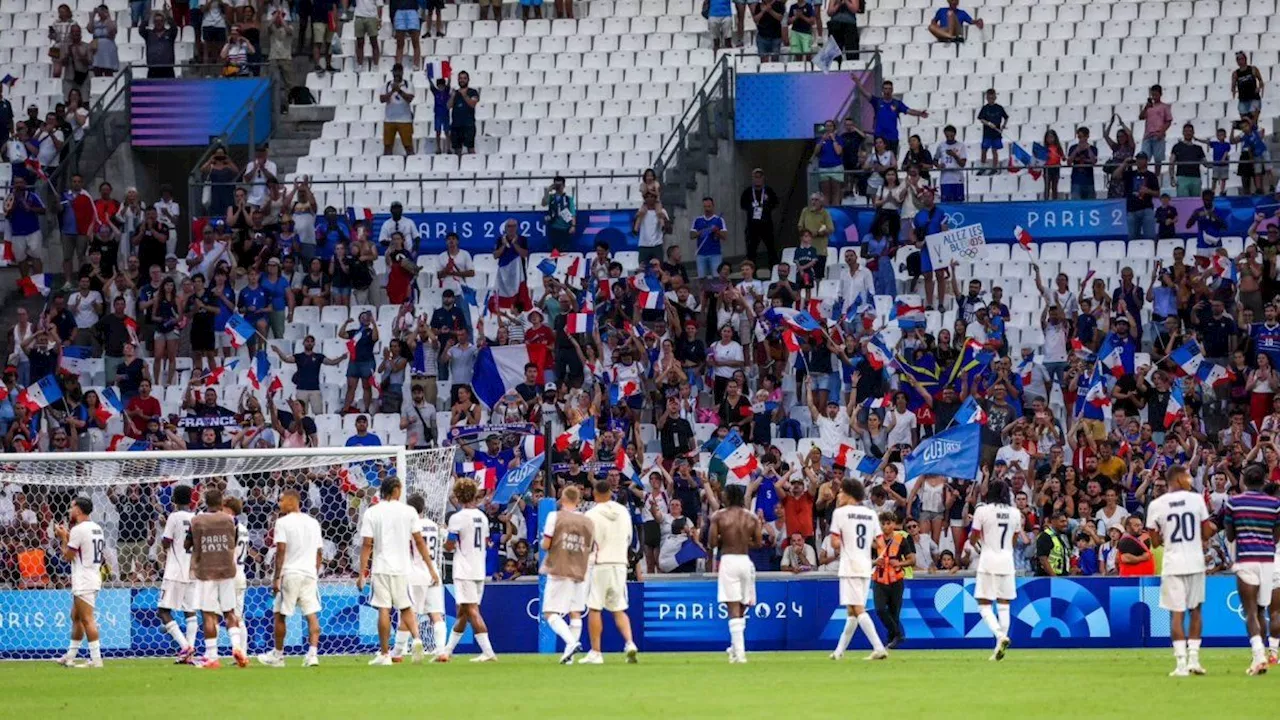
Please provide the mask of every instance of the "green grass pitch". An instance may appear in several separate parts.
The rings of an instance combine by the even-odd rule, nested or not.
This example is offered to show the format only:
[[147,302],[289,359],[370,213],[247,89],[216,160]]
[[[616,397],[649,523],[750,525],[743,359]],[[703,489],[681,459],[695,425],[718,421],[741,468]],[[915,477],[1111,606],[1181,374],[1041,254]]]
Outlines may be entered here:
[[863,653],[850,653],[841,663],[828,660],[824,652],[752,653],[748,665],[729,665],[722,653],[641,654],[639,665],[628,666],[621,655],[607,656],[605,666],[559,666],[554,656],[504,655],[497,664],[473,665],[461,654],[451,664],[370,668],[365,657],[322,658],[321,667],[304,669],[295,656],[283,670],[254,665],[241,670],[224,658],[224,667],[216,672],[172,665],[164,660],[109,660],[103,670],[64,669],[50,662],[0,662],[0,695],[5,717],[30,720],[58,715],[82,718],[363,718],[368,717],[479,718],[768,718],[772,720],[842,717],[855,712],[860,717],[1041,717],[1045,716],[1187,718],[1240,717],[1273,711],[1280,692],[1280,668],[1262,677],[1245,677],[1248,649],[1208,649],[1201,654],[1208,677],[1168,678],[1174,662],[1170,650],[1016,650],[1003,663],[988,662],[986,651],[899,651],[883,662],[863,662]]

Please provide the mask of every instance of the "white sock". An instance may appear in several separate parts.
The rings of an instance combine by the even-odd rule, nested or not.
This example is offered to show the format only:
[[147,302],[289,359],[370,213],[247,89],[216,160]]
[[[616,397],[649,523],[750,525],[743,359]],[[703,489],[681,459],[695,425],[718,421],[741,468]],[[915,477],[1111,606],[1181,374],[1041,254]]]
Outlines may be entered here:
[[440,620],[432,624],[432,628],[433,646],[436,653],[443,651],[447,638],[447,628],[444,621]]
[[1005,603],[997,603],[996,607],[997,611],[997,615],[1002,636],[1008,637],[1011,625],[1011,613],[1009,604]]
[[739,657],[745,657],[745,626],[746,622],[744,618],[731,618],[728,622],[729,631],[731,639],[731,643],[735,653]]
[[191,644],[181,630],[180,630],[176,621],[171,620],[164,625],[165,631],[177,642],[181,649],[185,650],[189,648]]
[[91,662],[92,661],[96,663],[101,661],[100,641],[89,641],[88,643]]
[[979,611],[980,616],[986,625],[997,639],[1003,635],[1000,625],[991,604],[979,604]]
[[75,659],[78,655],[81,644],[81,640],[71,640],[68,647],[65,657],[69,659]]
[[[314,657],[318,655],[318,645],[309,645],[307,655],[310,657]],[[278,651],[277,650],[277,654],[283,658],[283,653]]]
[[567,649],[573,647],[574,643],[573,635],[563,617],[559,615],[553,615],[547,619],[548,626],[555,632],[555,634],[564,641]]
[[843,654],[851,641],[853,636],[856,632],[858,625],[858,619],[854,616],[847,616],[844,627],[841,634],[838,645],[836,650],[837,654]]
[[408,630],[399,630],[396,632],[395,645],[393,649],[393,654],[402,654],[408,650],[410,644],[411,634]]
[[462,638],[463,634],[455,630],[451,631],[449,640],[445,650],[446,653],[452,653]]
[[186,616],[185,622],[186,632],[185,631],[186,644],[189,646],[194,646],[196,639],[198,625],[195,613],[191,613]]
[[872,618],[869,613],[864,612],[858,616],[857,621],[858,625],[863,631],[868,638],[873,648],[876,652],[880,652],[884,651],[884,646],[879,637]]
[[1173,650],[1176,662],[1179,667],[1185,666],[1187,662],[1188,644],[1186,640],[1173,640]]
[[1187,640],[1190,664],[1194,665],[1198,665],[1198,656],[1201,645],[1201,639],[1197,638]]
[[208,660],[214,660],[218,659],[218,645],[216,637],[205,639],[205,658]]
[[581,641],[582,629],[583,625],[581,617],[576,618],[570,618],[569,625],[575,643],[580,643]]
[[483,655],[494,655],[494,652],[490,643],[488,633],[477,633],[474,638],[481,649]]
[[1265,659],[1265,648],[1263,640],[1260,635],[1250,636],[1250,645],[1255,665]]
[[1268,640],[1268,647],[1273,651],[1280,650],[1280,637],[1270,637]]
[[238,650],[244,653],[246,645],[245,627],[240,627],[230,628],[228,632],[230,636],[232,649],[234,651]]

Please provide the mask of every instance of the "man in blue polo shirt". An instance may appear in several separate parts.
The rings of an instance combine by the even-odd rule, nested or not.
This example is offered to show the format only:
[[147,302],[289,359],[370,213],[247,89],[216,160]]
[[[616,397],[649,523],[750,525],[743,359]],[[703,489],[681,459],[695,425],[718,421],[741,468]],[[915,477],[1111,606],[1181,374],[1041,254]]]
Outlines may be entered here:
[[898,115],[905,114],[915,117],[928,118],[928,112],[911,109],[900,100],[894,97],[894,83],[886,80],[882,85],[882,97],[868,97],[875,114],[874,127],[874,137],[883,139],[890,150],[897,156],[899,152],[899,138]]
[[[250,272],[245,275],[248,284],[240,291],[237,304],[242,315],[265,337],[268,329],[268,308],[270,301],[267,290],[261,286],[259,274],[255,272]],[[251,358],[256,352],[257,338],[251,338],[248,343],[248,348]]]
[[962,27],[967,24],[974,24],[980,29],[984,28],[984,21],[980,19],[975,20],[965,11],[958,8],[959,0],[947,0],[948,7],[939,9],[936,13],[928,28],[930,33],[940,42],[964,42]]
[[26,180],[22,175],[14,174],[12,181],[12,191],[4,202],[4,212],[9,224],[11,245],[15,261],[19,264],[23,276],[42,272],[43,243],[40,227],[40,215],[45,214],[45,207],[38,194],[28,189]]
[[722,259],[721,241],[727,239],[727,227],[723,218],[716,213],[714,200],[710,197],[704,197],[702,201],[703,207],[703,214],[692,221],[689,237],[696,242],[696,260],[697,276],[707,278],[714,276]]
[[320,373],[323,365],[338,365],[348,358],[343,357],[329,358],[314,351],[316,341],[313,335],[307,335],[303,342],[303,352],[292,354],[285,352],[277,345],[270,346],[283,363],[295,364],[297,369],[292,378],[295,388],[295,397],[304,404],[304,409],[313,414],[324,414],[325,410],[320,385]]

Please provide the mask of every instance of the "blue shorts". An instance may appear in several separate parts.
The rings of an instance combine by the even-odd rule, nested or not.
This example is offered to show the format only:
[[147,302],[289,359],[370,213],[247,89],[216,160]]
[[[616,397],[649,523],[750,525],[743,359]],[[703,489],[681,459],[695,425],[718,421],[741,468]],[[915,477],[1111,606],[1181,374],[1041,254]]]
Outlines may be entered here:
[[920,256],[920,263],[921,273],[928,273],[934,270],[929,249],[927,244],[919,250]]
[[375,361],[350,361],[347,368],[346,375],[347,378],[364,379],[371,377],[375,369]]
[[998,150],[1003,148],[1003,143],[1002,138],[998,137],[994,138],[988,138],[984,137],[981,142],[981,149],[986,150]]
[[776,38],[766,38],[757,36],[756,40],[757,52],[761,55],[776,55],[780,53],[782,45],[782,41],[780,37]]
[[439,133],[448,133],[450,129],[450,121],[448,115],[441,116],[437,115],[434,119],[434,132]]
[[519,0],[519,5],[526,7],[541,7],[542,4],[542,0]]
[[941,202],[964,202],[964,192],[965,188],[963,183],[955,183],[953,184],[942,184],[940,187],[940,194]]
[[397,10],[393,16],[393,30],[404,32],[416,31],[420,29],[420,18],[417,11],[409,10]]

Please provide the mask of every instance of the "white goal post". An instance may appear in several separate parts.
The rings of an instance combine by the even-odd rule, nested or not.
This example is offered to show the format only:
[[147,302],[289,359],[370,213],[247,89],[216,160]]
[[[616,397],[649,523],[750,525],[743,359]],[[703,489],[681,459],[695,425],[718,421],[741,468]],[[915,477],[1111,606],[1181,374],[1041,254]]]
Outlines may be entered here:
[[[418,451],[394,445],[322,448],[0,454],[0,512],[12,505],[15,523],[0,527],[0,549],[16,561],[0,565],[0,659],[51,659],[66,649],[70,627],[69,565],[61,558],[53,527],[65,522],[73,499],[86,496],[93,504],[92,519],[103,527],[106,542],[102,588],[96,602],[103,654],[111,658],[168,655],[177,649],[160,625],[156,609],[165,556],[161,536],[175,486],[190,485],[198,502],[204,488],[217,487],[244,504],[238,520],[248,531],[250,541],[244,553],[245,583],[244,610],[250,652],[262,652],[271,644],[271,537],[279,493],[294,488],[301,494],[303,509],[320,520],[325,541],[325,562],[321,578],[321,652],[332,654],[361,653],[377,646],[374,612],[355,588],[354,573],[359,551],[359,520],[385,478],[399,477],[406,487],[401,499],[421,494],[429,519],[443,523],[455,469],[455,446]],[[303,647],[302,618],[293,618],[286,641],[286,649]]]

